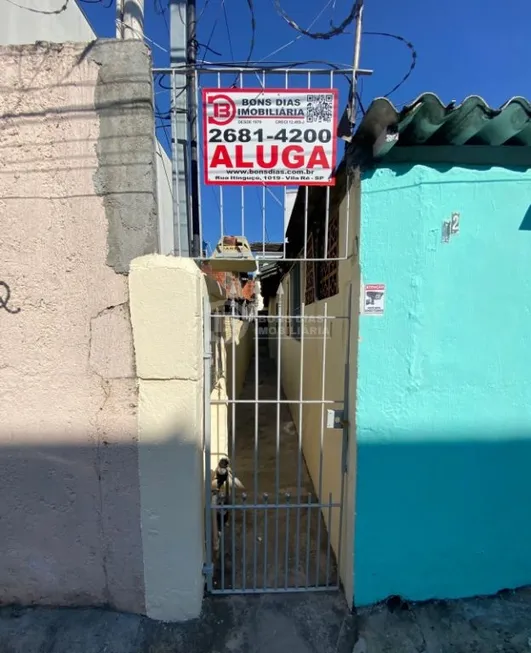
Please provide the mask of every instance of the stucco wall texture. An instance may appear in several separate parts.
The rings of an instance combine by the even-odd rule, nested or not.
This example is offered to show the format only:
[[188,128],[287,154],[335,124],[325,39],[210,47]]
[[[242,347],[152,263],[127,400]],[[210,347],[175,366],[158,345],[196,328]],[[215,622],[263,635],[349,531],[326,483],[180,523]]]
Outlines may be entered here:
[[[387,293],[383,317],[360,316],[356,420],[358,451],[355,558],[355,602],[361,606],[396,594],[414,600],[482,595],[531,583],[531,521],[527,518],[531,497],[529,466],[531,458],[531,349],[529,345],[531,280],[529,273],[531,233],[523,227],[531,202],[531,170],[456,167],[441,169],[403,165],[366,174],[362,188],[361,269],[364,283],[386,283]],[[442,224],[454,212],[460,212],[460,232],[446,244],[441,243]]]
[[[145,610],[137,450],[137,394],[126,278],[123,274],[131,257],[152,251],[156,240],[155,179],[152,173],[153,129],[143,138],[131,131],[145,128],[151,97],[149,59],[142,43],[104,43],[0,47],[0,112],[3,126],[0,130],[0,282],[0,510],[0,603],[72,605],[108,605],[123,610],[141,612]],[[121,153],[132,150],[125,162]],[[121,168],[127,164],[127,179]]]

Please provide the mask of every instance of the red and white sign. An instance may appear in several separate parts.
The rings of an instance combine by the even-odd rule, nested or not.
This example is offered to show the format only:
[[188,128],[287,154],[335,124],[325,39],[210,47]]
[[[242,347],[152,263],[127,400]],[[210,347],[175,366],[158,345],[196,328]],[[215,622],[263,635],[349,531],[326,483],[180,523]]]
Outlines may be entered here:
[[363,295],[363,299],[362,314],[367,315],[383,315],[384,313],[385,296],[386,288],[385,284],[365,284]]
[[212,89],[203,89],[202,97],[203,105],[204,171],[206,184],[227,185],[334,185],[335,180],[333,175],[336,161],[336,139],[338,94],[336,89]]

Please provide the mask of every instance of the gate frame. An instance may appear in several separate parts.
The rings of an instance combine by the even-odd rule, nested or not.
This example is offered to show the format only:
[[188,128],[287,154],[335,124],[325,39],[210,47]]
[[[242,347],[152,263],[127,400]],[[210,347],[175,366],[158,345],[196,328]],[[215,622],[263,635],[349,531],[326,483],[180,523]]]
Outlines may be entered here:
[[[348,286],[347,315],[328,316],[326,301],[324,305],[324,315],[312,316],[305,315],[303,303],[300,315],[284,315],[280,306],[279,315],[266,317],[267,321],[274,319],[279,321],[297,319],[303,324],[305,320],[347,320],[345,359],[344,395],[342,401],[324,400],[324,388],[326,380],[326,347],[323,351],[322,378],[323,397],[319,400],[302,400],[303,370],[301,366],[301,395],[299,400],[240,400],[233,398],[229,400],[212,400],[211,366],[213,353],[212,346],[213,331],[211,327],[213,312],[208,296],[203,299],[204,377],[204,394],[203,398],[204,420],[204,436],[203,440],[205,493],[204,515],[205,525],[205,562],[203,569],[207,593],[218,595],[332,591],[346,590],[347,602],[351,608],[353,593],[349,587],[349,571],[353,570],[353,562],[343,564],[343,553],[347,551],[346,561],[353,557],[353,540],[347,533],[354,528],[354,511],[344,510],[352,502],[347,499],[353,492],[350,460],[353,452],[350,447],[355,445],[349,436],[350,430],[348,406],[350,398],[350,362],[352,330],[352,303],[353,283]],[[338,546],[336,559],[337,575],[335,583],[329,583],[329,557],[332,550],[330,531],[324,527],[327,534],[327,558],[326,585],[309,585],[292,587],[288,585],[272,587],[213,588],[213,581],[215,561],[213,557],[213,525],[216,521],[216,511],[229,509],[233,513],[248,511],[254,513],[256,522],[257,509],[274,509],[277,519],[280,510],[288,504],[274,503],[260,504],[250,503],[243,505],[234,503],[234,485],[232,490],[233,504],[228,507],[214,507],[212,502],[211,457],[211,411],[213,405],[232,404],[233,408],[239,403],[246,403],[278,405],[279,401],[285,404],[299,404],[302,416],[302,405],[311,403],[321,405],[323,413],[326,404],[343,406],[342,443],[341,456],[338,462],[341,478],[339,501],[323,502],[320,495],[317,502],[310,504],[319,516],[318,539],[321,543],[321,520],[325,509],[329,510],[329,525],[332,509],[339,509]],[[302,447],[302,434],[298,434],[301,465],[297,479],[297,492],[301,491],[301,475],[304,458]],[[259,317],[256,313],[252,318],[255,330],[255,361],[258,361],[258,325]],[[323,434],[325,427],[323,422],[320,447],[319,491],[322,483]],[[308,508],[307,504],[296,503],[288,505],[300,517],[301,509]],[[231,314],[219,314],[219,319],[237,319],[233,300]],[[281,392],[281,379],[279,361],[277,361],[277,392]],[[225,555],[222,533],[221,557]],[[256,586],[256,560],[254,561],[254,580]],[[279,354],[281,337],[279,329],[278,344]],[[302,424],[302,417],[299,417],[299,430]],[[311,540],[307,534],[307,547]],[[305,352],[301,343],[301,355]],[[297,550],[300,539],[297,535]],[[280,431],[277,425],[277,439]],[[257,470],[253,469],[255,479]],[[286,543],[290,540],[287,534]],[[234,554],[234,541],[232,547]]]

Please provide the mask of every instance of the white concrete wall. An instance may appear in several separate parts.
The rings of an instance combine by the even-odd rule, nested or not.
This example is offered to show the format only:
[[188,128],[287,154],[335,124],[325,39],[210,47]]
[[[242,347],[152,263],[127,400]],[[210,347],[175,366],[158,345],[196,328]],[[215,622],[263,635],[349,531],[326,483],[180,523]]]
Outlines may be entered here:
[[89,42],[95,39],[96,35],[80,8],[74,0],[69,1],[65,9],[57,13],[50,13],[61,8],[64,0],[17,0],[16,4],[2,0],[0,12],[1,16],[0,25],[0,45],[23,45],[41,41],[58,43],[65,42]]
[[153,255],[139,258],[132,262],[129,280],[131,314],[139,389],[139,406],[138,413],[142,540],[144,555],[144,573],[146,612],[150,617],[166,621],[182,621],[199,616],[203,597],[204,526],[203,437],[203,373],[202,300],[208,291],[202,274],[193,260]]
[[156,141],[156,163],[157,185],[158,209],[159,233],[159,253],[165,255],[173,254],[175,247],[173,216],[173,197],[172,174],[172,165],[171,160],[158,139]]

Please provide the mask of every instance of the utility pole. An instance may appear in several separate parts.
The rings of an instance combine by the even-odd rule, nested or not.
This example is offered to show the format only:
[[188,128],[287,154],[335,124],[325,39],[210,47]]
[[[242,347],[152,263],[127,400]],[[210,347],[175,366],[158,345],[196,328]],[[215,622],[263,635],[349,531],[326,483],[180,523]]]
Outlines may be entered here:
[[352,142],[356,118],[358,93],[357,92],[359,74],[368,75],[372,74],[372,70],[364,70],[360,69],[361,40],[362,34],[362,22],[363,16],[364,0],[356,0],[354,43],[354,47],[352,71],[352,80],[351,95],[347,107],[343,113],[338,125],[337,135],[347,143]]
[[356,25],[355,31],[354,48],[353,70],[352,97],[352,109],[351,122],[353,126],[356,120],[357,98],[357,80],[360,61],[361,47],[362,25],[363,12],[364,4],[364,0],[357,0]]
[[187,0],[170,0],[170,65],[172,69],[171,81],[172,176],[174,228],[174,253],[179,256],[190,256],[191,231],[189,218],[190,212],[190,195],[188,191],[189,170],[187,170],[189,145],[187,116],[188,110],[187,93],[188,83],[186,67],[188,63],[188,37]]
[[143,39],[144,31],[144,0],[118,0],[117,6],[121,4],[121,9],[123,16],[121,24],[123,28],[123,39]]
[[196,57],[197,50],[196,29],[196,0],[188,0],[187,7],[187,63],[188,67],[187,86],[187,100],[190,135],[190,202],[192,241],[192,256],[197,257],[202,254],[202,244],[200,236],[199,191],[198,143],[197,88]]
[[124,0],[116,0],[116,39],[124,39],[124,32],[123,28],[124,22]]

